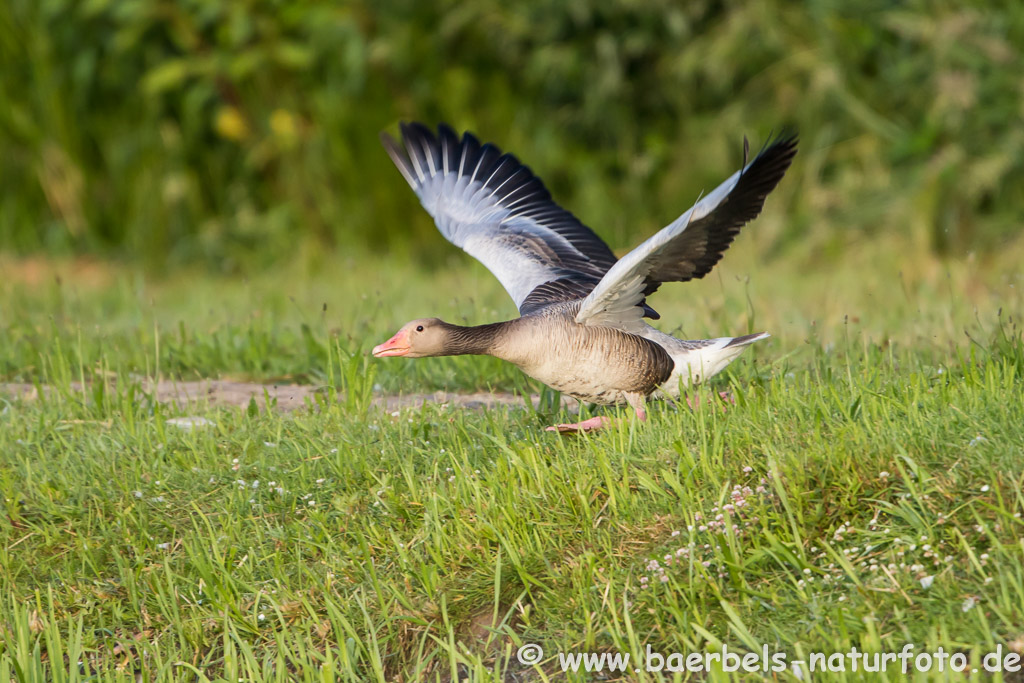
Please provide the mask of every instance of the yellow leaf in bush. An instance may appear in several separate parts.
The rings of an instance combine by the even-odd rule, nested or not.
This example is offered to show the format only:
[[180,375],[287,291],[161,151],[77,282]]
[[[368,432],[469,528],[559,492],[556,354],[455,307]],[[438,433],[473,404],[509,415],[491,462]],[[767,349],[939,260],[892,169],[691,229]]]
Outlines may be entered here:
[[228,139],[237,141],[242,140],[248,137],[249,131],[248,125],[239,110],[232,106],[220,107],[216,115],[215,122],[215,129],[221,136]]
[[269,120],[269,126],[275,135],[285,140],[289,141],[295,138],[297,130],[295,118],[289,111],[282,109],[275,109],[271,114]]

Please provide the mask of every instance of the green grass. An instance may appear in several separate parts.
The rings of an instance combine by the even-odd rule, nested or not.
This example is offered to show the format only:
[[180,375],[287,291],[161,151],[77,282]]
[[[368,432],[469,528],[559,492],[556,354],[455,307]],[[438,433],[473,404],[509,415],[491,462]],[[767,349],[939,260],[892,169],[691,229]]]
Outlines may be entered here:
[[[453,680],[559,680],[558,651],[700,652],[719,649],[786,652],[792,660],[813,651],[897,651],[905,644],[965,653],[975,667],[996,645],[1019,647],[1024,631],[1024,347],[1018,322],[1024,312],[1021,242],[986,260],[934,261],[895,239],[847,249],[840,260],[815,253],[763,264],[758,232],[751,229],[707,281],[663,288],[655,302],[669,330],[679,323],[692,337],[768,329],[774,336],[750,351],[708,389],[732,389],[736,406],[692,411],[659,403],[648,421],[574,440],[542,431],[557,415],[524,409],[472,411],[434,405],[393,415],[368,408],[368,395],[440,389],[537,391],[540,386],[490,358],[373,361],[365,351],[410,318],[424,314],[480,322],[514,314],[511,305],[485,270],[458,257],[439,274],[367,256],[319,268],[290,267],[243,282],[188,275],[153,282],[127,267],[77,263],[0,265],[0,376],[53,387],[38,400],[0,399],[0,597],[0,680]],[[327,388],[307,409],[291,412],[158,404],[142,390],[138,377],[225,376],[310,382]],[[516,663],[516,649],[537,642],[548,654],[535,670]],[[168,418],[206,417],[213,425],[183,431]],[[727,503],[739,507],[706,530]],[[642,672],[629,680],[676,680]],[[353,398],[335,403],[334,390]]]

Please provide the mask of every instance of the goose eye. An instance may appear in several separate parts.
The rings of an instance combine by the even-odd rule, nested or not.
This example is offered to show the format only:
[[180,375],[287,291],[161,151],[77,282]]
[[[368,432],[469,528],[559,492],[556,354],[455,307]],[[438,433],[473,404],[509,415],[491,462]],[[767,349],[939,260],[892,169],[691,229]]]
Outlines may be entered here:
[[416,327],[416,331],[418,332],[422,332],[424,329],[425,328],[421,325],[419,325]]

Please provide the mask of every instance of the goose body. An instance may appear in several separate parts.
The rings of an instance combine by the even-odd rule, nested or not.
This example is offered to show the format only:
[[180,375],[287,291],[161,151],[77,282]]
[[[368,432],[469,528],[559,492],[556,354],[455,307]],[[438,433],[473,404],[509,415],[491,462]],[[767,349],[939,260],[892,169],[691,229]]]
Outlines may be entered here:
[[555,204],[539,179],[515,158],[467,133],[460,139],[443,124],[436,133],[419,124],[402,124],[403,145],[382,134],[385,148],[445,237],[489,267],[515,301],[522,317],[508,321],[464,328],[435,319],[412,320],[372,352],[378,357],[415,357],[468,354],[491,355],[513,363],[531,377],[582,401],[604,404],[629,403],[643,419],[645,399],[653,395],[677,398],[681,389],[714,376],[753,342],[768,337],[768,333],[704,340],[680,340],[649,325],[643,318],[660,318],[645,300],[662,282],[698,279],[711,270],[742,226],[760,212],[764,199],[780,180],[796,152],[796,137],[779,139],[676,220],[619,260],[604,242],[570,213]]
[[613,327],[583,325],[574,320],[579,304],[554,304],[539,311],[510,322],[510,332],[493,354],[515,364],[528,375],[559,391],[586,402],[610,405],[628,402],[630,395],[647,396],[669,379],[675,367],[674,361],[662,346],[648,339]]

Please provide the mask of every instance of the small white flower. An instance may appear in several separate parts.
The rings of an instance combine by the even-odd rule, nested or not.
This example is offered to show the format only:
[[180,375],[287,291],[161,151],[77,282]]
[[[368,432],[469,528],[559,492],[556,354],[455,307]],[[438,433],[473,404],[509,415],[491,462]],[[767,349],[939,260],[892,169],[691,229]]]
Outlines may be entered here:
[[144,495],[142,491],[137,490],[133,492],[134,497],[138,499],[141,499]]
[[987,492],[990,490],[990,486],[986,484],[981,487],[981,492]]
[[920,584],[922,588],[927,589],[931,587],[934,581],[935,577],[933,575],[929,575],[919,579]]
[[880,479],[887,479],[890,475],[891,474],[887,471],[882,470],[878,475]]
[[970,596],[964,600],[961,607],[962,611],[966,613],[973,608],[974,608],[977,603],[975,596]]
[[186,431],[190,431],[198,428],[215,426],[215,422],[203,417],[180,417],[178,418],[172,418],[165,421],[167,425],[173,426]]
[[265,615],[262,613],[261,612],[258,616],[258,620],[262,622],[263,621],[265,620]]
[[316,501],[314,500],[309,500],[307,503],[308,506],[314,506],[316,505]]

